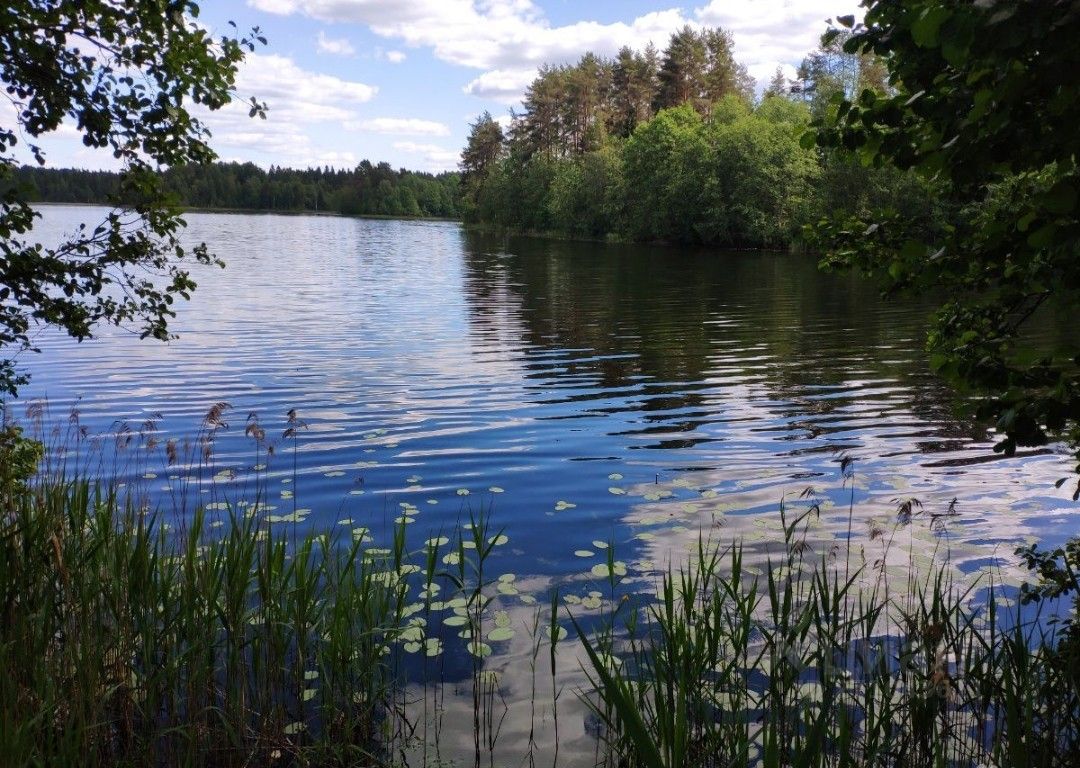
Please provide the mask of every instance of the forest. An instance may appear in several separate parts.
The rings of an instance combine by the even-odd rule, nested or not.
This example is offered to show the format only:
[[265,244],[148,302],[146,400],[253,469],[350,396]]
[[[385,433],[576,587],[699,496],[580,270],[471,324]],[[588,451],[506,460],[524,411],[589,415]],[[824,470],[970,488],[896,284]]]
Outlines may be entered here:
[[907,172],[865,166],[851,151],[803,146],[802,137],[813,120],[824,116],[837,93],[850,98],[866,90],[887,91],[886,69],[871,54],[844,53],[843,45],[850,33],[833,31],[802,63],[796,80],[788,81],[779,69],[760,99],[755,96],[752,79],[734,57],[732,35],[720,29],[695,30],[689,27],[674,33],[662,54],[651,46],[640,52],[624,47],[612,61],[588,52],[575,66],[542,66],[506,130],[488,113],[474,122],[462,157],[463,215],[467,222],[496,229],[577,237],[779,248],[792,246],[804,226],[830,214],[889,209],[929,230],[938,227],[941,213],[926,182]]
[[[264,170],[252,163],[219,163],[171,168],[162,175],[165,187],[179,206],[194,208],[330,212],[351,215],[457,218],[460,181],[457,173],[430,174],[394,169],[387,163],[373,164],[365,159],[354,170],[337,170],[329,167],[300,170],[276,167]],[[115,201],[120,187],[120,174],[106,171],[40,168],[25,166],[15,170],[13,183],[27,190],[27,198],[36,201],[71,203],[109,203]]]

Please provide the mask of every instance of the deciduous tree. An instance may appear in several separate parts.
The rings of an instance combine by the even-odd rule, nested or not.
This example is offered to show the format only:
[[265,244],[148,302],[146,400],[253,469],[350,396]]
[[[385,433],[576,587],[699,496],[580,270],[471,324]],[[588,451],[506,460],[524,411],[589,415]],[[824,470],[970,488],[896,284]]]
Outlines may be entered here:
[[[262,40],[257,29],[247,36],[214,36],[197,22],[198,6],[187,0],[135,0],[123,4],[106,0],[10,0],[0,14],[0,81],[14,110],[0,126],[0,320],[0,388],[14,393],[18,382],[11,356],[33,348],[31,332],[38,325],[55,326],[79,340],[89,337],[99,322],[133,326],[144,337],[166,339],[175,298],[187,298],[196,286],[187,265],[219,263],[204,245],[185,249],[178,237],[184,221],[170,204],[156,173],[160,168],[207,162],[215,158],[199,110],[218,110],[233,100],[238,64]],[[34,241],[32,231],[37,214],[28,204],[20,187],[9,182],[18,161],[15,147],[21,140],[39,164],[47,159],[37,140],[63,127],[77,129],[85,146],[108,152],[124,167],[115,209],[99,226],[80,228],[70,240],[51,248]],[[265,115],[265,106],[251,99],[250,115]]]

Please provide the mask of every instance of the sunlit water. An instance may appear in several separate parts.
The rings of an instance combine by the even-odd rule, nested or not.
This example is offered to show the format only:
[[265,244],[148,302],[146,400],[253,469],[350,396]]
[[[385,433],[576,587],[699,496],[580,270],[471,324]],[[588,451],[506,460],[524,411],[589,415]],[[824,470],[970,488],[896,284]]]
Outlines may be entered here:
[[[813,257],[497,239],[470,234],[456,224],[259,215],[189,214],[189,238],[208,243],[229,267],[196,273],[199,289],[172,324],[179,339],[162,345],[114,329],[83,345],[49,332],[38,337],[42,353],[24,360],[33,378],[21,400],[47,397],[50,418],[64,420],[73,407],[90,435],[154,419],[159,438],[194,436],[211,403],[230,402],[229,427],[216,435],[214,499],[237,500],[260,478],[278,515],[302,508],[299,530],[331,530],[343,519],[381,532],[410,503],[415,540],[459,526],[471,511],[489,507],[510,541],[492,557],[491,573],[514,573],[522,595],[543,595],[553,583],[584,597],[601,582],[591,569],[606,557],[598,543],[612,542],[631,579],[642,579],[681,555],[703,529],[715,540],[774,541],[780,504],[812,486],[822,504],[821,529],[841,541],[848,533],[863,548],[870,520],[889,527],[900,499],[918,498],[926,512],[911,527],[923,551],[944,547],[964,573],[1011,562],[1015,545],[1033,539],[1055,544],[1077,529],[1077,508],[1054,482],[1071,471],[1064,448],[999,460],[988,431],[956,415],[948,392],[928,371],[922,340],[930,304],[909,299],[884,302],[873,286],[855,277],[821,274]],[[120,480],[145,487],[168,509],[177,490],[162,450]],[[507,700],[529,694],[521,665],[529,640],[498,642],[490,665],[505,668]],[[92,208],[47,207],[38,233],[46,242],[101,214]],[[266,461],[243,430],[252,411],[276,447]],[[533,610],[517,595],[502,600],[517,625]],[[589,752],[584,717],[563,739]],[[305,424],[295,439],[282,437],[290,408]],[[944,530],[931,531],[930,516],[947,512],[956,499]],[[517,740],[526,726],[511,718],[502,739]],[[844,484],[839,461],[854,458],[854,477]]]

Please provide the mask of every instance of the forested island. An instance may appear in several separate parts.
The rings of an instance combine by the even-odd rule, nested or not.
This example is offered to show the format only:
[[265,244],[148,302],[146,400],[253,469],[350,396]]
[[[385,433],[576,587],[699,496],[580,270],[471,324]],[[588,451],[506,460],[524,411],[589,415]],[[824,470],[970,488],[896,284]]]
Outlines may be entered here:
[[462,162],[464,190],[463,215],[467,221],[492,228],[590,238],[713,244],[743,247],[787,247],[796,241],[803,225],[829,214],[888,208],[931,229],[939,213],[928,185],[912,174],[865,166],[853,152],[804,146],[801,140],[812,120],[824,117],[835,96],[888,91],[886,68],[872,54],[843,52],[848,33],[833,31],[802,63],[797,81],[788,81],[779,69],[761,98],[755,98],[752,80],[734,58],[732,35],[720,29],[697,31],[687,26],[673,35],[662,54],[651,46],[640,52],[624,47],[613,61],[587,52],[575,66],[542,66],[506,131],[489,113],[474,122]]
[[[272,167],[267,171],[252,163],[219,163],[171,168],[163,174],[165,187],[179,206],[191,208],[228,209],[296,212],[328,212],[349,215],[455,218],[459,216],[459,175],[455,173],[432,174],[394,169],[386,162],[374,164],[364,159],[353,171],[327,168],[295,169]],[[24,166],[14,171],[14,184],[24,188],[29,199],[40,202],[109,204],[115,200],[120,188],[120,174],[107,171],[42,168]]]

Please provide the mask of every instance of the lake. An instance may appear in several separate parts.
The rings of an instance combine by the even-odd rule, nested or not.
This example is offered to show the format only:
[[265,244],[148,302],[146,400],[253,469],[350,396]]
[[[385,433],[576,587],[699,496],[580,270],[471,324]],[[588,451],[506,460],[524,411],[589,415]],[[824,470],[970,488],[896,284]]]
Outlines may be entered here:
[[[230,403],[213,449],[215,482],[205,499],[219,510],[259,488],[297,530],[331,530],[343,519],[383,535],[394,519],[410,518],[417,542],[487,509],[509,540],[492,558],[493,573],[514,573],[523,594],[542,595],[553,585],[584,595],[595,587],[591,569],[611,543],[633,579],[643,582],[685,553],[702,531],[721,543],[739,537],[765,551],[778,532],[780,504],[807,505],[803,490],[819,505],[822,536],[867,547],[869,525],[892,525],[899,502],[917,497],[924,513],[912,523],[913,537],[950,554],[962,573],[1012,564],[1015,545],[1035,539],[1056,544],[1077,530],[1077,506],[1054,483],[1072,470],[1064,447],[1001,460],[986,429],[959,415],[948,390],[929,372],[922,344],[930,303],[907,298],[883,301],[873,285],[855,276],[821,274],[812,256],[492,238],[470,232],[455,223],[366,220],[330,217],[191,213],[187,236],[208,243],[228,268],[199,270],[194,300],[178,308],[175,342],[155,343],[114,328],[83,344],[49,332],[38,338],[42,353],[23,360],[33,378],[21,400],[47,399],[46,421],[65,431],[72,408],[89,435],[105,435],[95,453],[123,482],[142,489],[182,522],[190,507],[176,502],[180,479],[161,448],[125,457],[113,447],[121,423],[159,439],[194,437],[213,403]],[[97,208],[47,206],[37,233],[47,242],[102,213]],[[259,453],[244,427],[253,413],[275,447],[271,457]],[[304,425],[285,438],[290,409]],[[844,457],[855,460],[849,479],[840,474]]]

